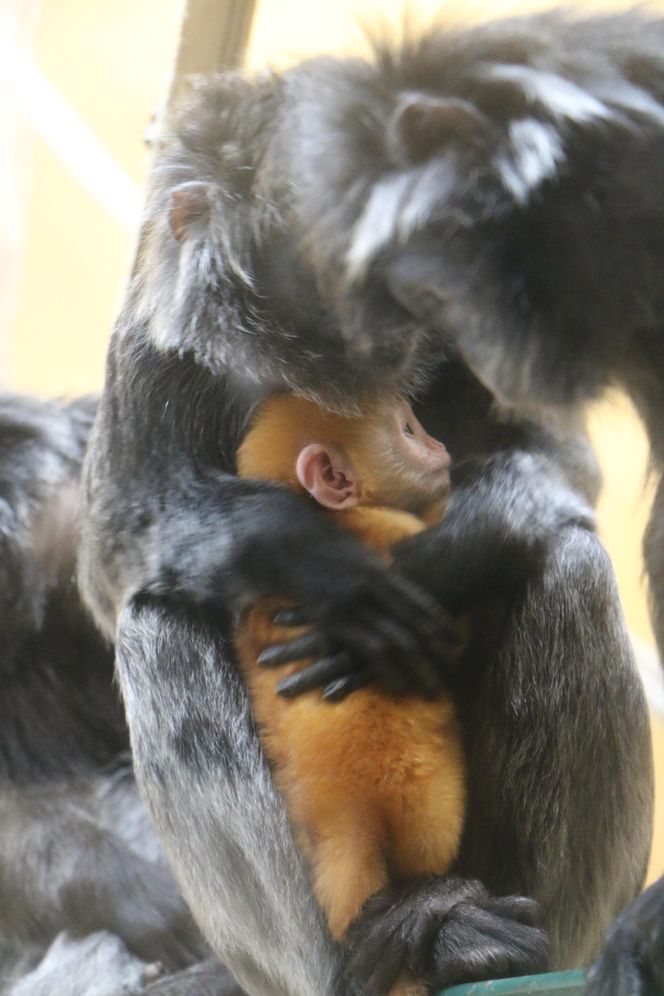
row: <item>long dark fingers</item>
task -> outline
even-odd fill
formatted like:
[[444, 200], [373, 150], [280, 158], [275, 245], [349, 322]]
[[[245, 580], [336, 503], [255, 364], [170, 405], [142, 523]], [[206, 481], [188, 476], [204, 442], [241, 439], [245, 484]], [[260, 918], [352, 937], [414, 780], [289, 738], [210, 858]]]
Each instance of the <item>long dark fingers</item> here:
[[510, 919], [521, 923], [527, 926], [539, 927], [543, 921], [543, 914], [542, 909], [536, 901], [526, 896], [512, 896], [493, 898], [489, 901], [492, 913], [505, 919]]
[[352, 660], [358, 662], [361, 668], [375, 677], [388, 690], [398, 694], [408, 690], [414, 690], [433, 695], [441, 687], [438, 667], [424, 655], [418, 639], [410, 630], [396, 622], [386, 618], [376, 609], [364, 609], [348, 620], [340, 622], [336, 629], [336, 641], [347, 650]]
[[280, 695], [290, 698], [311, 690], [327, 686], [347, 676], [349, 671], [349, 659], [347, 653], [340, 653], [333, 656], [319, 659], [298, 673], [291, 675], [279, 682], [277, 686], [277, 691]]
[[385, 685], [399, 691], [405, 688], [414, 688], [432, 696], [440, 687], [439, 672], [434, 663], [426, 656], [419, 639], [408, 630], [386, 618], [364, 617], [362, 621], [373, 626], [383, 641], [383, 647], [371, 663], [372, 669]]
[[276, 626], [280, 626], [294, 628], [311, 625], [314, 621], [314, 615], [310, 607], [300, 606], [294, 606], [292, 607], [279, 609], [273, 616], [273, 622]]
[[311, 657], [320, 658], [329, 653], [329, 643], [325, 635], [318, 630], [314, 630], [285, 643], [272, 645], [261, 652], [257, 659], [259, 665], [265, 667], [277, 667], [287, 663], [306, 659]]
[[428, 594], [407, 579], [394, 572], [387, 572], [387, 581], [380, 589], [370, 604], [376, 608], [383, 619], [388, 619], [407, 630], [419, 643], [421, 653], [425, 658], [435, 660], [441, 659], [446, 660], [451, 647], [458, 645], [458, 636], [454, 621], [450, 615]]
[[366, 669], [363, 669], [347, 675], [329, 684], [323, 691], [323, 697], [326, 701], [333, 702], [341, 701], [354, 691], [366, 686], [371, 682], [372, 676], [370, 672]]
[[390, 618], [402, 621], [407, 625], [413, 626], [416, 631], [434, 626], [441, 613], [440, 606], [431, 596], [409, 580], [400, 575], [395, 571], [390, 570], [385, 572], [380, 585], [375, 588], [368, 602], [379, 608]]

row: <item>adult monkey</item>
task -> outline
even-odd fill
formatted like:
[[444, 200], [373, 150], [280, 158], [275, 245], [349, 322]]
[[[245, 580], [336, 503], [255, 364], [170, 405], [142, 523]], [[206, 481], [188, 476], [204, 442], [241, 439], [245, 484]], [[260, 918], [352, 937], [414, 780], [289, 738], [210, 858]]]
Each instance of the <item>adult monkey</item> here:
[[[524, 169], [528, 137], [509, 124], [529, 100], [518, 84], [485, 70], [510, 58], [554, 60], [568, 42], [565, 21], [532, 18], [455, 36], [438, 35], [375, 63], [315, 60], [279, 77], [225, 77], [203, 85], [163, 140], [156, 159], [135, 270], [111, 346], [106, 387], [89, 452], [81, 576], [86, 598], [106, 631], [117, 636], [117, 656], [139, 783], [192, 909], [209, 940], [250, 993], [286, 996], [332, 992], [340, 963], [327, 937], [260, 751], [228, 640], [231, 616], [260, 593], [279, 593], [303, 605], [315, 631], [301, 652], [326, 654], [310, 680], [354, 684], [368, 679], [425, 684], [446, 650], [440, 610], [474, 608], [479, 622], [456, 684], [466, 731], [471, 793], [466, 834], [456, 876], [387, 890], [355, 923], [351, 972], [371, 994], [387, 992], [405, 965], [433, 985], [540, 968], [544, 953], [532, 903], [511, 893], [536, 896], [544, 910], [554, 965], [580, 964], [593, 955], [612, 916], [640, 887], [647, 859], [651, 794], [647, 719], [605, 554], [594, 536], [588, 504], [596, 485], [583, 443], [510, 416], [459, 360], [448, 340], [397, 301], [386, 286], [381, 244], [406, 244], [428, 220], [430, 199], [462, 224], [453, 195], [460, 183], [472, 206], [507, 208], [519, 198], [509, 167]], [[233, 477], [233, 451], [253, 404], [268, 391], [286, 387], [335, 407], [408, 385], [418, 387], [418, 416], [456, 458], [456, 495], [442, 526], [397, 551], [395, 571], [386, 571], [309, 508], [305, 515], [289, 493]], [[454, 94], [433, 117], [420, 118], [437, 89]], [[481, 113], [455, 92], [466, 85], [483, 100]], [[393, 661], [385, 675], [371, 673], [377, 661]], [[492, 146], [476, 131], [487, 120]], [[407, 676], [394, 664], [409, 661]]]
[[154, 996], [237, 996], [238, 989], [203, 943], [166, 863], [161, 848], [137, 791], [131, 769], [128, 733], [119, 697], [113, 685], [113, 656], [80, 602], [74, 573], [79, 526], [78, 493], [82, 457], [94, 416], [95, 402], [89, 398], [62, 405], [0, 392], [0, 702], [0, 934], [1, 994], [147, 992]]
[[[549, 50], [528, 56], [527, 24], [516, 47], [506, 47], [498, 65], [482, 61], [472, 86], [457, 88], [458, 112], [490, 172], [454, 186], [432, 183], [419, 201], [419, 216], [406, 232], [398, 206], [372, 245], [361, 221], [354, 230], [345, 255], [346, 279], [368, 274], [413, 313], [451, 337], [478, 376], [501, 397], [515, 403], [573, 408], [601, 395], [610, 385], [620, 385], [631, 396], [648, 434], [658, 485], [644, 542], [645, 563], [650, 582], [653, 624], [660, 655], [664, 654], [664, 440], [664, 334], [662, 330], [664, 198], [660, 179], [664, 158], [664, 20], [622, 15], [597, 21], [565, 23], [554, 16], [540, 20], [541, 39]], [[590, 992], [664, 992], [664, 878], [619, 917], [602, 956], [590, 974]], [[445, 100], [432, 96], [407, 98], [394, 132], [412, 153], [434, 143], [451, 112]], [[495, 139], [496, 118], [486, 116], [482, 96], [496, 83], [504, 88], [504, 107], [513, 107], [516, 120], [506, 124], [513, 151], [511, 158]]]

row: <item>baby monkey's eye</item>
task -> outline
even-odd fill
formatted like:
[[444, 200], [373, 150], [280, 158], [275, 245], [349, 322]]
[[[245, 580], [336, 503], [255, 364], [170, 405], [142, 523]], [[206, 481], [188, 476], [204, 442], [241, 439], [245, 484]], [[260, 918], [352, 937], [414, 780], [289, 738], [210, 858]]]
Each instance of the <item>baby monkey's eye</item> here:
[[410, 423], [407, 421], [404, 425], [403, 429], [405, 434], [409, 436], [414, 436], [414, 432], [412, 427]]

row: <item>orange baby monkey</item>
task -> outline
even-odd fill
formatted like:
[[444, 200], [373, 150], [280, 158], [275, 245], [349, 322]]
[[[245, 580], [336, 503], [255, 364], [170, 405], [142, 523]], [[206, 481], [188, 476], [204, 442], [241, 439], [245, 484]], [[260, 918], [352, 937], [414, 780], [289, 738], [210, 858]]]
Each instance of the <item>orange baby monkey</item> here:
[[[265, 748], [302, 850], [313, 871], [315, 893], [335, 938], [341, 940], [367, 898], [390, 882], [446, 872], [458, 851], [465, 800], [462, 749], [454, 705], [446, 692], [432, 700], [413, 694], [398, 699], [375, 687], [362, 688], [334, 706], [324, 701], [317, 690], [288, 700], [275, 693], [278, 681], [310, 664], [310, 660], [267, 670], [256, 663], [261, 650], [284, 640], [284, 629], [274, 626], [275, 600], [263, 600], [252, 607], [237, 630], [236, 643]], [[449, 457], [444, 446], [427, 434], [403, 400], [387, 401], [358, 419], [327, 413], [311, 402], [288, 395], [276, 395], [262, 405], [237, 455], [240, 476], [281, 482], [313, 498], [335, 516], [336, 523], [388, 558], [391, 547], [441, 517], [449, 490]], [[392, 991], [403, 996], [423, 992], [419, 985], [404, 980]]]

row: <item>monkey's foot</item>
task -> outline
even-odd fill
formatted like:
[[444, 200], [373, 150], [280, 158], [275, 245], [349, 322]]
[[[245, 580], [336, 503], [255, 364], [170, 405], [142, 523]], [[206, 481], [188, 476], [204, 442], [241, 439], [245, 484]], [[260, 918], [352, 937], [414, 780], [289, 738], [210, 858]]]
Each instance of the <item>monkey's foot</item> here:
[[349, 930], [350, 950], [349, 970], [372, 996], [385, 996], [404, 972], [425, 980], [434, 989], [472, 981], [537, 973], [547, 970], [548, 941], [545, 931], [539, 926], [541, 915], [538, 905], [532, 900], [517, 896], [492, 898], [479, 882], [454, 878], [430, 877], [384, 889], [370, 898]]

